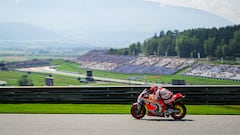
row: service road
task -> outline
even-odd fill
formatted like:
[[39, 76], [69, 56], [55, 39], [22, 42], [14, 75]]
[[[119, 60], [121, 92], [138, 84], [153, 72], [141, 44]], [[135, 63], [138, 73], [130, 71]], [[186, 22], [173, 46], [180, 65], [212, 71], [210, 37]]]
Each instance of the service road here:
[[143, 119], [139, 120], [132, 118], [131, 115], [106, 115], [84, 114], [0, 114], [0, 135], [161, 135], [227, 135], [240, 135], [240, 115], [188, 115], [181, 121], [175, 121], [171, 118], [162, 118], [145, 116]]

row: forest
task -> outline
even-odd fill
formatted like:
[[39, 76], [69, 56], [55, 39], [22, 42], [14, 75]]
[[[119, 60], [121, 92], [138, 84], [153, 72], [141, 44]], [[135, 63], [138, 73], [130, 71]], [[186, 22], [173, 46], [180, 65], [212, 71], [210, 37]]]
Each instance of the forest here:
[[185, 30], [180, 32], [178, 30], [170, 31], [170, 30], [166, 32], [162, 31], [159, 34], [155, 33], [154, 36], [141, 42], [137, 42], [129, 45], [129, 47], [125, 48], [118, 49], [112, 48], [107, 51], [111, 54], [130, 55], [137, 55], [142, 54], [146, 56], [152, 55], [163, 56], [177, 56], [187, 58], [191, 57], [194, 58], [214, 57], [221, 58], [221, 57], [228, 58], [233, 58], [240, 57], [240, 25], [235, 25], [233, 26], [229, 26], [218, 28], [201, 28]]

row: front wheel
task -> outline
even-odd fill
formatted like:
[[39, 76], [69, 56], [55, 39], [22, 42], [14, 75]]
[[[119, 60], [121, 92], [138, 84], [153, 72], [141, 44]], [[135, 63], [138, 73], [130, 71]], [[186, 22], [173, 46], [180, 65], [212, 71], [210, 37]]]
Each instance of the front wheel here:
[[173, 105], [174, 110], [176, 110], [176, 112], [172, 113], [171, 116], [172, 117], [176, 120], [181, 120], [186, 114], [186, 108], [184, 104], [180, 103], [177, 103]]
[[143, 118], [145, 115], [146, 114], [146, 110], [144, 106], [143, 105], [135, 104], [131, 107], [131, 114], [134, 118], [139, 119]]

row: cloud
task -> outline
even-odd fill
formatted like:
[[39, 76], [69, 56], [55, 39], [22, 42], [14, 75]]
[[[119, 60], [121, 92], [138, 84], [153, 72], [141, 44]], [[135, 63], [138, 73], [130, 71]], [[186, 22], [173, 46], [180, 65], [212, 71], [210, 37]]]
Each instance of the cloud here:
[[21, 3], [26, 0], [14, 0], [16, 4], [17, 3]]
[[21, 2], [21, 0], [15, 0], [16, 3]]
[[236, 24], [240, 24], [240, 11], [239, 9], [240, 5], [240, 1], [238, 0], [144, 0], [147, 1], [158, 2], [162, 4], [165, 4], [175, 6], [185, 7], [198, 9], [202, 10], [215, 14], [224, 18], [231, 21]]

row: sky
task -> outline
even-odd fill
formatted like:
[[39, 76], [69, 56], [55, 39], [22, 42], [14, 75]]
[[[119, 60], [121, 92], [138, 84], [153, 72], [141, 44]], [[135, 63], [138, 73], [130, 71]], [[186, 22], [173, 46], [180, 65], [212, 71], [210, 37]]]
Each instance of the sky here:
[[236, 24], [240, 24], [240, 9], [239, 11], [240, 5], [240, 0], [144, 0], [147, 1], [160, 2], [158, 3], [162, 6], [164, 6], [164, 4], [176, 6], [192, 8], [203, 10], [217, 15], [225, 18], [231, 21]]
[[0, 23], [5, 22], [9, 22], [24, 23], [42, 27], [55, 32], [62, 34], [68, 39], [89, 41], [94, 42], [98, 40], [100, 44], [113, 41], [122, 44], [122, 42], [128, 44], [137, 41], [141, 41], [151, 36], [155, 33], [158, 33], [162, 30], [166, 31], [169, 30], [183, 30], [195, 28], [201, 28], [222, 27], [235, 24], [240, 24], [240, 10], [237, 9], [240, 7], [240, 0], [0, 0]]
[[[115, 3], [120, 5], [119, 7], [127, 5], [121, 5], [119, 2], [123, 0], [0, 0], [0, 16], [0, 21], [3, 20], [13, 21], [16, 20], [23, 21], [28, 21], [29, 17], [33, 23], [41, 22], [43, 25], [47, 25], [53, 28], [59, 24], [63, 25], [68, 29], [76, 27], [76, 24], [69, 22], [68, 18], [72, 19], [72, 18], [76, 19], [78, 17], [76, 12], [87, 10], [86, 12], [91, 13], [90, 9], [94, 10], [95, 7], [99, 5], [103, 7], [107, 7], [109, 5], [113, 5], [114, 9], [116, 7]], [[161, 7], [168, 5], [179, 7], [185, 7], [190, 8], [197, 9], [209, 12], [222, 17], [236, 24], [240, 24], [240, 10], [238, 9], [240, 6], [240, 0], [139, 0], [138, 1], [153, 2], [158, 2]], [[52, 24], [50, 21], [54, 18], [58, 23]], [[137, 2], [137, 0], [129, 0], [129, 6], [131, 6], [133, 1]], [[78, 13], [83, 17], [87, 18], [87, 13], [85, 17], [82, 13]], [[54, 11], [49, 11], [50, 8]], [[81, 9], [83, 10], [79, 10], [79, 6]], [[57, 11], [60, 14], [56, 14]], [[67, 16], [67, 19], [63, 18]], [[42, 17], [44, 13], [44, 18]]]

